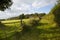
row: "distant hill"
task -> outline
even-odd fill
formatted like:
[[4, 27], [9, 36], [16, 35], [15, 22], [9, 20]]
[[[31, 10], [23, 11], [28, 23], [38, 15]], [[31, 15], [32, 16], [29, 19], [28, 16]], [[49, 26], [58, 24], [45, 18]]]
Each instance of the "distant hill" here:
[[19, 19], [19, 16], [15, 16], [17, 17], [13, 17], [6, 19], [9, 20], [15, 20]]
[[16, 17], [12, 17], [5, 20], [16, 20], [21, 19], [21, 15], [22, 17], [22, 19], [27, 19], [31, 17], [44, 17], [42, 16], [46, 15], [46, 13], [37, 13], [33, 14], [25, 14], [27, 15], [22, 14]]
[[0, 19], [0, 21], [4, 21], [6, 19]]

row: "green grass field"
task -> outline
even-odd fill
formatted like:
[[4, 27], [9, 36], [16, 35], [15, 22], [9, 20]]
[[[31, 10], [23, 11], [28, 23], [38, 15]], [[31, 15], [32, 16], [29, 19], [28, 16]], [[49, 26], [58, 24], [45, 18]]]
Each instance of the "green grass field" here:
[[[22, 27], [20, 25], [20, 20], [9, 20], [5, 21], [0, 21], [5, 25], [5, 29], [0, 29], [0, 39], [5, 40], [7, 35], [7, 40], [60, 40], [60, 28], [55, 26], [57, 25], [55, 23], [49, 24], [44, 22], [40, 22], [43, 23], [36, 26], [32, 26], [30, 30], [29, 28], [26, 32], [21, 33], [22, 29]], [[32, 21], [29, 19], [23, 19], [23, 21], [28, 25], [28, 29], [30, 24], [29, 23], [29, 21]]]

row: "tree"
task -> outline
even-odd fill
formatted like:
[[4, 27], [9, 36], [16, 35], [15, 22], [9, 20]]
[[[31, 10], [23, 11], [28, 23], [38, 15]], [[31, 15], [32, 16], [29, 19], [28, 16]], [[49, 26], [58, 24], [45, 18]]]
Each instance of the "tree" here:
[[0, 0], [0, 11], [4, 11], [5, 9], [10, 7], [11, 6], [13, 2], [10, 0]]
[[20, 20], [21, 18], [24, 19], [25, 17], [24, 13], [23, 15], [22, 13], [19, 17]]
[[23, 21], [24, 17], [25, 17], [23, 13], [19, 16], [19, 18], [21, 21], [20, 20], [21, 26], [23, 26]]
[[40, 20], [45, 14], [46, 16], [46, 13], [42, 13], [38, 14], [40, 13], [35, 13], [35, 14]]
[[60, 0], [58, 0], [57, 3], [60, 4]]
[[54, 19], [55, 23], [56, 21], [57, 26], [60, 26], [60, 17], [59, 19], [60, 15], [60, 0], [58, 0], [57, 4], [54, 6], [50, 12], [50, 14], [53, 14], [55, 18]]

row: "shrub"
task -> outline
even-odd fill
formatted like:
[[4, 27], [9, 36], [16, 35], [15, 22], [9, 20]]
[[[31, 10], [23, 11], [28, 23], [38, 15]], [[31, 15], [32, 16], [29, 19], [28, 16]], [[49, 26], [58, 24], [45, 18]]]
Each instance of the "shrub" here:
[[38, 20], [34, 19], [32, 19], [31, 21], [30, 19], [30, 24], [33, 26], [35, 26], [39, 24], [39, 18]]

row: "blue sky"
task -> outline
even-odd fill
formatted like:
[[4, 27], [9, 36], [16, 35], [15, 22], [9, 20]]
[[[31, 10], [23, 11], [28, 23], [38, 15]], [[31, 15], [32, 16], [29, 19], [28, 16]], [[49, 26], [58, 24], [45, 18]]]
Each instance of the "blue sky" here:
[[12, 9], [7, 9], [3, 12], [4, 11], [0, 11], [0, 19], [4, 19], [17, 16], [21, 14], [22, 13], [27, 14], [36, 13], [34, 12], [41, 13], [49, 13], [49, 12], [53, 7], [56, 3], [57, 0], [12, 0], [13, 2], [13, 4], [10, 8]]
[[40, 8], [39, 7], [39, 12], [42, 11], [40, 12], [44, 13], [48, 14], [50, 11], [54, 6], [54, 4], [50, 4], [44, 7]]

